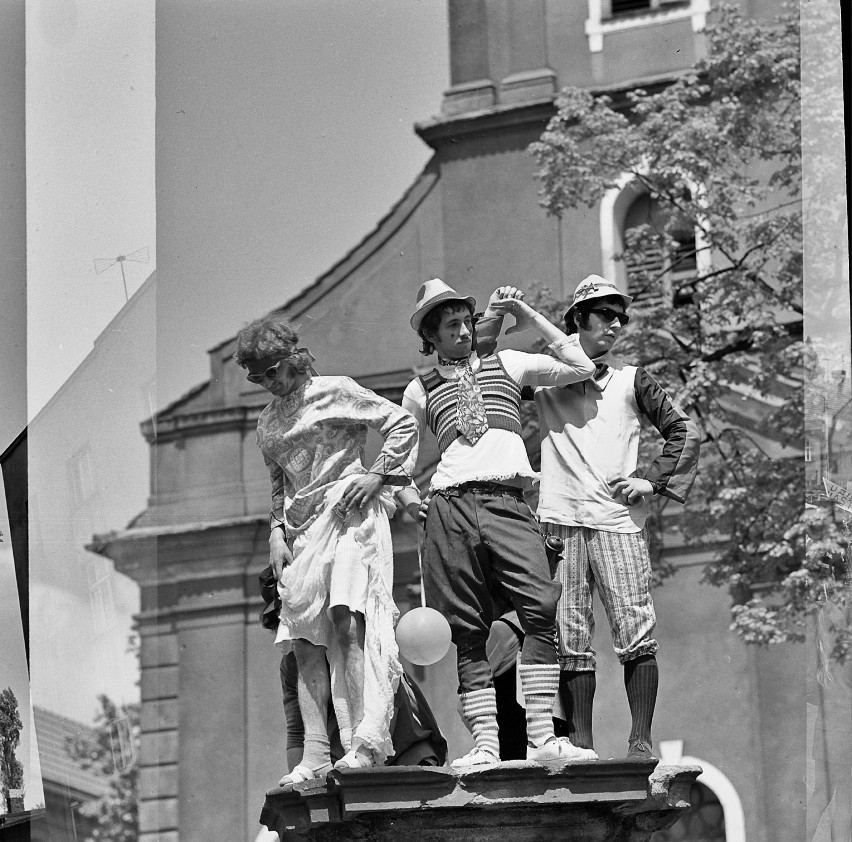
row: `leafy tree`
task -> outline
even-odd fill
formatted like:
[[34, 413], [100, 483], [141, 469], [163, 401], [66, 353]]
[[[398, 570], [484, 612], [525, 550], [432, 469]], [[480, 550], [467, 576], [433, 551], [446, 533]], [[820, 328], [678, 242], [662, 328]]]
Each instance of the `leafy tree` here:
[[732, 626], [750, 643], [803, 640], [806, 610], [832, 576], [831, 569], [806, 558], [804, 543], [809, 523], [802, 520], [802, 219], [798, 11], [786, 4], [773, 22], [757, 22], [724, 5], [715, 11], [706, 31], [707, 56], [691, 72], [654, 91], [635, 90], [619, 102], [575, 88], [566, 88], [557, 99], [557, 113], [531, 151], [537, 161], [543, 207], [556, 218], [583, 205], [593, 207], [610, 191], [629, 183], [636, 196], [646, 196], [644, 213], [625, 232], [621, 259], [630, 282], [632, 321], [620, 340], [618, 353], [647, 367], [701, 425], [704, 440], [700, 474], [686, 508], [676, 512], [661, 501], [658, 521], [675, 522], [687, 541], [702, 542], [715, 552], [704, 580], [729, 587], [735, 606]]
[[23, 764], [16, 758], [15, 753], [20, 741], [20, 735], [23, 725], [20, 716], [17, 698], [11, 688], [7, 687], [0, 692], [0, 782], [2, 782], [2, 797], [8, 805], [9, 789], [24, 789]]
[[138, 835], [138, 749], [140, 729], [138, 704], [116, 706], [106, 695], [99, 695], [100, 710], [96, 719], [96, 726], [91, 734], [82, 734], [67, 740], [66, 749], [70, 757], [83, 768], [96, 772], [108, 781], [108, 792], [102, 797], [86, 803], [80, 808], [81, 813], [92, 820], [93, 826], [85, 842], [136, 842]]

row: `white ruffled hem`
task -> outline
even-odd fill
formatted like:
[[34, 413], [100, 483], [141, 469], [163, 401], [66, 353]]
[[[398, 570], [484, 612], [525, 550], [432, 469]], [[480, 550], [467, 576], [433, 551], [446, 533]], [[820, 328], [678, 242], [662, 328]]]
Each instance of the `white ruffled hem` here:
[[[393, 753], [390, 733], [394, 696], [402, 672], [394, 631], [398, 611], [392, 599], [393, 559], [389, 515], [394, 509], [392, 492], [385, 489], [364, 508], [361, 522], [353, 525], [350, 519], [344, 520], [334, 513], [334, 507], [354, 477], [349, 477], [336, 482], [326, 495], [323, 508], [309, 529], [297, 539], [294, 549], [295, 561], [282, 572], [279, 590], [282, 600], [281, 620], [276, 641], [300, 638], [326, 647], [331, 672], [332, 698], [344, 748], [348, 750], [364, 745], [373, 751], [379, 763]], [[353, 729], [352, 708], [344, 673], [342, 654], [337, 646], [329, 614], [328, 586], [337, 543], [347, 529], [354, 529], [353, 538], [368, 572], [365, 629], [363, 703], [364, 717]]]

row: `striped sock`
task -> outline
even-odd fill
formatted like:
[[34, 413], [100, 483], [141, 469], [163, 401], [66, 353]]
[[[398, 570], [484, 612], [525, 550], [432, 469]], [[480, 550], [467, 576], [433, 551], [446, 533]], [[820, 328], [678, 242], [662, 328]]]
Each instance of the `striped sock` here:
[[529, 743], [537, 747], [542, 745], [554, 736], [553, 721], [553, 708], [554, 698], [558, 690], [560, 670], [558, 664], [519, 664], [522, 689], [526, 705], [527, 737]]
[[654, 655], [645, 655], [624, 663], [624, 679], [632, 720], [632, 725], [629, 740], [640, 739], [651, 743], [651, 727], [658, 686], [658, 667]]
[[492, 752], [495, 756], [499, 758], [499, 741], [497, 719], [496, 691], [493, 687], [461, 693], [462, 712], [471, 729], [476, 747]]

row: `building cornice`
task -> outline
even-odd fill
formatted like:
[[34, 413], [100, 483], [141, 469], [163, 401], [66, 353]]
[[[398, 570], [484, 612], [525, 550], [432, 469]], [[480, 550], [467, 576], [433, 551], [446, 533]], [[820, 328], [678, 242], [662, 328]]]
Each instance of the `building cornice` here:
[[207, 435], [230, 430], [241, 429], [251, 422], [256, 422], [263, 408], [262, 406], [240, 406], [221, 407], [148, 419], [141, 424], [142, 433], [150, 445], [156, 442], [161, 443], [190, 435]]
[[[545, 125], [556, 114], [555, 95], [540, 98], [520, 104], [507, 103], [458, 114], [445, 114], [416, 123], [414, 128], [419, 137], [432, 148], [438, 150], [443, 144], [471, 134], [486, 134], [510, 128], [521, 128], [538, 125]], [[607, 96], [611, 98], [613, 108], [617, 110], [626, 109], [629, 105], [628, 93], [640, 88], [652, 93], [663, 89], [681, 77], [695, 72], [691, 68], [681, 71], [633, 78], [608, 86], [603, 86], [590, 89], [592, 96]]]
[[437, 117], [415, 124], [414, 129], [417, 134], [427, 145], [436, 150], [445, 143], [466, 135], [491, 133], [509, 128], [523, 128], [533, 125], [545, 125], [555, 112], [554, 101], [552, 95], [538, 100], [520, 105], [500, 105], [448, 117]]

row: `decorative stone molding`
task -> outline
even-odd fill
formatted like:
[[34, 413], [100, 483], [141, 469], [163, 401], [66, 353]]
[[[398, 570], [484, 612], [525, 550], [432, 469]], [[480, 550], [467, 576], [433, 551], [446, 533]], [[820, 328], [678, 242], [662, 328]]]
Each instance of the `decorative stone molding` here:
[[698, 33], [704, 29], [707, 15], [710, 10], [710, 0], [691, 0], [681, 3], [659, 3], [656, 7], [643, 12], [603, 20], [603, 0], [588, 0], [588, 18], [585, 24], [585, 29], [591, 53], [602, 52], [604, 35], [611, 33], [687, 19], [691, 20], [693, 32]]
[[237, 406], [189, 412], [167, 416], [162, 415], [145, 421], [141, 424], [141, 429], [148, 443], [163, 442], [186, 435], [209, 435], [224, 430], [243, 429], [255, 422], [263, 408], [262, 404], [253, 407]]
[[412, 838], [428, 829], [429, 842], [460, 842], [501, 836], [535, 842], [563, 838], [581, 838], [587, 842], [646, 842], [654, 832], [672, 826], [688, 807], [689, 788], [701, 771], [699, 767], [660, 767], [655, 770], [656, 761], [614, 760], [552, 764], [512, 761], [480, 771], [458, 774], [447, 768], [397, 767], [334, 771], [324, 780], [311, 781], [288, 789], [270, 789], [259, 820], [286, 842], [329, 842], [364, 838], [378, 842]]
[[555, 96], [557, 82], [555, 72], [548, 68], [541, 68], [515, 73], [506, 77], [500, 82], [500, 104], [523, 104]]
[[489, 79], [482, 79], [456, 85], [444, 92], [441, 110], [444, 115], [453, 116], [469, 112], [473, 112], [493, 107], [496, 102], [496, 89], [494, 83]]

